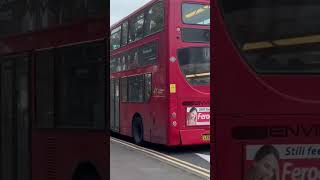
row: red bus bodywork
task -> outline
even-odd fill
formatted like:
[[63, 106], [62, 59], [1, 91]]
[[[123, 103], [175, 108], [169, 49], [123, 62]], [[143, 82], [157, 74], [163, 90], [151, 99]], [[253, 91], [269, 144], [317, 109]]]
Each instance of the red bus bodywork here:
[[[215, 44], [212, 49], [215, 59], [211, 66], [214, 95], [211, 100], [213, 109], [213, 123], [212, 131], [215, 137], [211, 142], [212, 147], [211, 168], [212, 179], [225, 180], [237, 180], [249, 178], [247, 173], [251, 170], [250, 166], [254, 163], [254, 153], [257, 157], [259, 148], [273, 146], [278, 152], [278, 170], [279, 177], [274, 179], [284, 180], [295, 179], [319, 179], [319, 154], [315, 153], [313, 157], [308, 152], [319, 150], [319, 125], [320, 89], [319, 82], [320, 78], [319, 74], [300, 74], [290, 73], [286, 74], [276, 73], [271, 74], [256, 73], [245, 61], [246, 57], [240, 52], [228, 28], [222, 6], [225, 1], [213, 1], [213, 8], [214, 25], [212, 31]], [[256, 43], [254, 48], [259, 49], [267, 45], [260, 43]], [[226, 3], [231, 8], [224, 8], [230, 11], [237, 9]], [[237, 8], [246, 8], [247, 1]], [[255, 12], [268, 12], [261, 9]], [[241, 23], [234, 20], [233, 23]], [[273, 5], [267, 7], [277, 7]], [[262, 3], [260, 8], [264, 7]]]
[[[80, 44], [98, 40], [106, 42], [106, 34], [107, 30], [105, 17], [98, 18], [89, 18], [66, 25], [61, 25], [43, 30], [0, 38], [0, 58], [14, 56], [24, 55], [28, 57], [29, 71], [28, 83], [29, 91], [29, 110], [28, 115], [30, 118], [28, 127], [29, 137], [28, 145], [29, 161], [27, 167], [22, 171], [27, 172], [28, 176], [21, 179], [43, 180], [48, 179], [68, 180], [73, 179], [75, 174], [93, 170], [97, 172], [101, 179], [107, 179], [109, 170], [108, 167], [108, 149], [106, 127], [98, 129], [76, 128], [37, 128], [37, 124], [41, 119], [36, 119], [36, 99], [35, 70], [35, 57], [36, 51], [46, 49], [54, 49], [65, 46], [69, 46], [75, 44]], [[17, 170], [9, 169], [14, 171], [7, 172], [16, 174]], [[3, 119], [3, 121], [8, 121], [8, 119]], [[13, 178], [13, 176], [6, 176]]]
[[[154, 34], [115, 50], [111, 51], [111, 58], [147, 43], [155, 41], [158, 41], [157, 54], [157, 64], [122, 72], [116, 72], [111, 74], [111, 79], [118, 79], [124, 77], [128, 77], [137, 74], [152, 73], [152, 95], [148, 102], [142, 103], [126, 103], [120, 102], [120, 127], [118, 133], [128, 136], [132, 136], [132, 121], [134, 116], [138, 114], [143, 120], [144, 140], [149, 142], [171, 146], [185, 145], [208, 144], [209, 140], [203, 140], [202, 137], [210, 134], [209, 125], [188, 127], [186, 123], [187, 106], [209, 107], [210, 85], [194, 86], [190, 85], [186, 80], [180, 69], [177, 57], [177, 49], [188, 47], [209, 47], [209, 43], [188, 43], [182, 42], [180, 29], [187, 27], [192, 28], [205, 29], [209, 29], [209, 26], [193, 25], [189, 25], [182, 23], [181, 16], [181, 7], [184, 2], [192, 3], [209, 4], [208, 0], [187, 1], [181, 0], [163, 0], [165, 14], [164, 19], [164, 27], [162, 31]], [[129, 18], [136, 15], [159, 1], [152, 1], [111, 27], [112, 30], [120, 25]]]

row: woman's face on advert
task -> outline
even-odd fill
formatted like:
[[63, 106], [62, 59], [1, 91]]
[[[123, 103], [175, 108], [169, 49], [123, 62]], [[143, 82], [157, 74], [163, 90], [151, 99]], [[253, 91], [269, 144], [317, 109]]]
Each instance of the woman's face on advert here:
[[255, 163], [256, 176], [255, 180], [275, 180], [275, 176], [278, 166], [278, 162], [276, 158], [273, 154], [269, 154], [259, 161]]
[[197, 116], [197, 112], [194, 110], [195, 111], [191, 111], [189, 114], [189, 120], [194, 121], [196, 121]]

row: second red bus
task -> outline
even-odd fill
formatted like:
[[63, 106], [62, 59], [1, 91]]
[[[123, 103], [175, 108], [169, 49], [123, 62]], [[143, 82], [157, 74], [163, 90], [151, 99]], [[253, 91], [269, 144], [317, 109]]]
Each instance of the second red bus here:
[[132, 136], [135, 142], [139, 144], [144, 141], [170, 146], [204, 144], [208, 144], [210, 136], [210, 98], [210, 52], [209, 47], [210, 9], [209, 0], [199, 0], [189, 1], [177, 0], [173, 1], [167, 0], [154, 0], [111, 27], [111, 59], [110, 63], [111, 77], [111, 130], [127, 136]]

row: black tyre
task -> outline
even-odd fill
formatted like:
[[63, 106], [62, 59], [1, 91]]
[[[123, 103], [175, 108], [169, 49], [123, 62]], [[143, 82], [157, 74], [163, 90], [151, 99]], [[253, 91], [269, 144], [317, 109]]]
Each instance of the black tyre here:
[[134, 142], [138, 145], [142, 145], [143, 141], [143, 126], [142, 119], [139, 117], [135, 117], [132, 124], [132, 134]]
[[87, 163], [84, 163], [77, 167], [77, 168], [73, 176], [72, 180], [101, 180], [101, 178], [95, 167], [91, 164]]
[[81, 175], [78, 179], [81, 180], [100, 180], [100, 177], [98, 175], [94, 174], [85, 174]]

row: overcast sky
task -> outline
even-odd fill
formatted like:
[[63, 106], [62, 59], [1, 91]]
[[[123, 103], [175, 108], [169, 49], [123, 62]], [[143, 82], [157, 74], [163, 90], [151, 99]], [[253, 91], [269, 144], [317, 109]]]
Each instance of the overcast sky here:
[[110, 0], [110, 25], [112, 25], [128, 15], [145, 4], [151, 0]]

